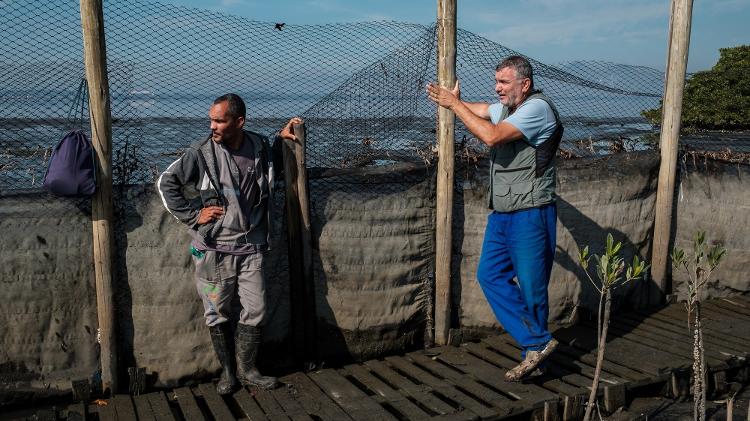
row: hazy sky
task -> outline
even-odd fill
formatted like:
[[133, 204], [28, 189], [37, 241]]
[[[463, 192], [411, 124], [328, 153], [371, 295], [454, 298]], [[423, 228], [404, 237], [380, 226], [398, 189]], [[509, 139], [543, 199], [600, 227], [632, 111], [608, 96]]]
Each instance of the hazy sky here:
[[[664, 69], [670, 0], [458, 0], [458, 27], [478, 34], [548, 64], [579, 60], [600, 60], [626, 64], [641, 65]], [[426, 24], [435, 22], [437, 0], [162, 0], [160, 2], [213, 10], [261, 21], [306, 24], [386, 20]], [[688, 71], [707, 70], [717, 61], [719, 48], [750, 43], [750, 0], [694, 0], [694, 6]]]

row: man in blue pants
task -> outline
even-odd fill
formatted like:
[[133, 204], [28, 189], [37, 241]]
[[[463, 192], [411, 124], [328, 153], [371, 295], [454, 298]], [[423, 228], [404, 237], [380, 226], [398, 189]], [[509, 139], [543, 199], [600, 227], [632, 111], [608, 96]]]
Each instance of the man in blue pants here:
[[556, 244], [556, 214], [555, 193], [556, 171], [555, 155], [564, 131], [557, 111], [551, 100], [534, 88], [533, 71], [528, 60], [520, 56], [510, 56], [501, 61], [496, 68], [495, 90], [501, 102], [492, 104], [461, 101], [459, 83], [452, 91], [429, 83], [427, 90], [430, 99], [439, 105], [452, 110], [475, 136], [491, 148], [489, 206], [492, 212], [489, 216], [477, 276], [478, 280], [499, 322], [518, 343], [522, 349], [522, 362], [506, 373], [506, 381], [516, 381], [543, 373], [540, 365], [558, 346], [547, 328], [548, 308], [548, 286]]

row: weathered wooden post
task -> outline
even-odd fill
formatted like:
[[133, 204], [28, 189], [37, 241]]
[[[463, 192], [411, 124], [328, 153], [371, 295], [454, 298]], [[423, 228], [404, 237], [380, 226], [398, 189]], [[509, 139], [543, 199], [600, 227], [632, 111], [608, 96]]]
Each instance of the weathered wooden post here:
[[103, 391], [109, 390], [113, 395], [118, 392], [117, 362], [118, 358], [114, 307], [113, 266], [112, 262], [114, 246], [113, 228], [111, 152], [112, 148], [110, 99], [107, 70], [103, 10], [101, 0], [80, 0], [80, 7], [86, 76], [88, 84], [92, 144], [96, 155], [97, 190], [92, 200], [93, 249], [97, 298], [98, 328]]
[[[454, 179], [454, 142], [455, 114], [450, 110], [438, 106], [438, 121], [437, 140], [439, 147], [437, 178], [436, 227], [435, 293], [435, 343], [442, 345], [447, 344], [450, 327], [451, 303], [452, 215]], [[456, 81], [455, 71], [456, 57], [456, 0], [438, 0], [437, 5], [437, 76], [439, 85], [450, 89], [454, 88]]]
[[674, 196], [683, 95], [688, 57], [693, 0], [672, 0], [671, 7], [670, 28], [667, 65], [660, 139], [660, 150], [661, 158], [657, 192], [652, 253], [652, 266], [651, 275], [662, 296], [670, 293], [667, 276], [666, 276], [669, 263], [670, 244], [672, 228]]
[[310, 218], [307, 173], [305, 163], [305, 150], [306, 132], [304, 124], [293, 126], [297, 141], [284, 140], [283, 149], [284, 173], [286, 189], [285, 195], [287, 215], [289, 268], [293, 339], [295, 347], [295, 358], [300, 362], [304, 362], [305, 356], [315, 349], [315, 326], [316, 322], [314, 299], [312, 257], [312, 244], [310, 228]]

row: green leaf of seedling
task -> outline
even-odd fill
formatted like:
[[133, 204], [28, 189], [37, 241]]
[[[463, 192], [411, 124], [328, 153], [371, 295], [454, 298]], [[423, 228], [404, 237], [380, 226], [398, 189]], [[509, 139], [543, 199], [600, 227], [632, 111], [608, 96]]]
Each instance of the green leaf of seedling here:
[[612, 255], [611, 251], [613, 247], [613, 238], [610, 232], [607, 234], [606, 243], [606, 254], [608, 255]]
[[694, 260], [696, 265], [700, 265], [702, 259], [705, 254], [705, 231], [699, 231], [694, 234], [693, 242], [694, 254]]
[[589, 249], [587, 245], [583, 250], [579, 251], [579, 261], [583, 269], [586, 270], [588, 269], [589, 261], [590, 258], [589, 253]]
[[694, 243], [701, 246], [705, 243], [705, 235], [706, 235], [705, 231], [697, 231], [694, 235]]
[[622, 246], [622, 242], [617, 242], [614, 246], [612, 253], [612, 255], [613, 255], [617, 254], [620, 250]]
[[685, 260], [685, 253], [683, 249], [678, 248], [674, 247], [672, 251], [671, 258], [673, 266], [676, 268], [684, 264]]
[[726, 254], [726, 250], [721, 244], [717, 244], [710, 249], [708, 257], [709, 266], [712, 271], [720, 262]]

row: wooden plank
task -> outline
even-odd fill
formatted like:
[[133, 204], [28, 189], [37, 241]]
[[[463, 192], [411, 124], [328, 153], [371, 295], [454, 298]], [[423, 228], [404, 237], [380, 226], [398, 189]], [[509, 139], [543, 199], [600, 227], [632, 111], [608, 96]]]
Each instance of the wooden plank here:
[[[625, 338], [628, 340], [659, 351], [664, 354], [665, 359], [674, 358], [672, 368], [682, 368], [690, 366], [692, 363], [686, 355], [691, 355], [679, 352], [686, 343], [672, 341], [670, 338], [660, 337], [645, 329], [625, 325], [614, 320], [609, 323], [608, 334], [616, 337]], [[596, 330], [596, 325], [592, 322], [585, 322], [581, 324]]]
[[346, 414], [342, 408], [337, 405], [334, 401], [319, 388], [315, 382], [302, 373], [294, 373], [280, 380], [291, 388], [298, 401], [303, 407], [307, 413], [321, 419], [339, 421], [347, 421], [352, 419]]
[[[553, 369], [557, 366], [566, 371], [577, 374], [582, 377], [577, 379], [590, 387], [594, 374], [595, 366], [595, 357], [589, 355], [594, 363], [593, 366], [579, 359], [580, 351], [573, 351], [579, 355], [572, 357], [568, 354], [564, 354], [563, 350], [572, 349], [561, 343], [557, 350], [550, 355], [550, 364]], [[600, 382], [607, 384], [617, 384], [631, 382], [633, 378], [624, 378], [609, 372], [606, 365], [602, 370], [600, 376]], [[508, 342], [501, 336], [491, 336], [484, 339], [482, 342], [496, 349], [502, 349]], [[637, 373], [637, 378], [647, 378], [641, 373]]]
[[[702, 303], [702, 317], [704, 314], [707, 319], [719, 321], [730, 321], [736, 324], [740, 331], [748, 332], [748, 325], [750, 325], [750, 317], [738, 311], [729, 308], [725, 308], [717, 305], [711, 301]], [[748, 337], [744, 333], [743, 337]]]
[[449, 347], [441, 347], [433, 350], [441, 353], [436, 357], [441, 360], [485, 383], [499, 390], [505, 394], [524, 401], [526, 407], [530, 409], [542, 406], [544, 401], [549, 401], [556, 400], [559, 398], [553, 393], [535, 385], [504, 381], [504, 377], [505, 371], [494, 366], [461, 350]]
[[478, 420], [477, 415], [470, 411], [466, 410], [458, 410], [460, 411], [450, 414], [440, 415], [430, 418], [430, 420], [435, 421], [474, 421]]
[[222, 398], [216, 391], [216, 386], [212, 383], [203, 383], [197, 386], [209, 410], [215, 419], [217, 421], [233, 421], [236, 419], [231, 413], [231, 412]]
[[563, 401], [563, 408], [562, 421], [577, 421], [583, 419], [585, 413], [585, 409], [587, 401], [587, 397], [582, 396], [578, 396], [574, 397], [566, 396]]
[[462, 372], [457, 371], [442, 364], [422, 353], [423, 351], [408, 353], [406, 357], [430, 372], [445, 379], [485, 402], [491, 405], [500, 416], [509, 415], [517, 406], [514, 401], [475, 381], [471, 377], [467, 376]]
[[495, 412], [482, 402], [478, 401], [458, 390], [450, 384], [422, 369], [403, 357], [397, 356], [384, 358], [390, 365], [430, 387], [444, 396], [470, 411], [483, 418], [494, 416]]
[[154, 415], [147, 395], [138, 395], [133, 397], [133, 399], [136, 411], [137, 417], [139, 421], [155, 421], [156, 419]]
[[174, 421], [175, 417], [163, 392], [159, 391], [143, 395], [146, 396], [150, 404], [154, 416], [157, 421]]
[[[663, 324], [671, 326], [672, 329], [681, 331], [691, 336], [692, 334], [688, 329], [686, 313], [679, 314], [655, 313], [650, 316], [650, 320], [657, 321]], [[731, 347], [739, 352], [746, 353], [748, 348], [744, 341], [738, 340], [731, 336], [721, 335], [717, 336], [711, 332], [704, 332], [704, 342]]]
[[86, 410], [85, 405], [81, 402], [69, 405], [66, 409], [67, 415], [66, 421], [84, 421], [86, 418]]
[[431, 389], [424, 385], [418, 385], [394, 370], [382, 361], [372, 360], [364, 362], [364, 365], [377, 375], [398, 389], [400, 392], [412, 397], [421, 405], [438, 415], [455, 413], [455, 409], [451, 406], [430, 393]]
[[287, 415], [294, 421], [312, 421], [313, 419], [307, 414], [302, 406], [298, 403], [289, 389], [285, 388], [278, 388], [271, 391], [271, 393]]
[[95, 408], [98, 414], [98, 419], [101, 421], [118, 421], [115, 405], [112, 399], [105, 400], [106, 405], [96, 405]]
[[691, 392], [690, 388], [690, 384], [692, 379], [692, 369], [690, 370], [676, 370], [672, 373], [672, 377], [670, 381], [670, 389], [671, 397], [676, 398], [685, 398], [689, 397]]
[[[662, 355], [656, 350], [641, 345], [626, 338], [608, 335], [604, 361], [611, 361], [619, 364], [645, 373], [652, 376], [658, 376], [670, 372], [670, 360]], [[578, 324], [575, 328], [568, 328], [558, 329], [554, 334], [558, 340], [569, 345], [587, 351], [594, 352], [597, 348], [596, 330]]]
[[729, 312], [734, 315], [745, 320], [745, 321], [750, 322], [750, 308], [746, 307], [740, 303], [735, 301], [731, 301], [720, 299], [716, 299], [712, 300], [708, 300], [703, 303], [708, 307], [719, 309]]
[[424, 419], [431, 416], [409, 400], [403, 395], [373, 375], [366, 369], [359, 365], [354, 364], [344, 367], [344, 371], [372, 391], [378, 396], [382, 397], [384, 401], [389, 403], [393, 407], [407, 419]]
[[[709, 317], [703, 317], [704, 333], [704, 339], [707, 337], [712, 339], [723, 340], [746, 349], [750, 349], [750, 339], [737, 336], [737, 329], [728, 327], [719, 321], [718, 323]], [[687, 329], [687, 314], [685, 310], [675, 306], [671, 306], [651, 315], [651, 317], [670, 322], [674, 324], [680, 325]]]
[[[512, 368], [519, 364], [519, 361], [515, 361], [494, 352], [476, 343], [468, 343], [461, 346], [474, 355], [503, 369], [507, 370]], [[543, 387], [548, 390], [551, 390], [563, 396], [573, 396], [585, 393], [585, 391], [561, 381], [548, 375], [543, 375], [538, 378], [530, 379], [529, 382]]]
[[[670, 359], [660, 354], [658, 350], [639, 344], [625, 336], [618, 336], [614, 334], [608, 334], [605, 357], [605, 361], [611, 361], [632, 369], [637, 370], [652, 376], [657, 376], [670, 370]], [[580, 324], [572, 328], [558, 329], [555, 334], [561, 341], [573, 347], [588, 351], [595, 358], [598, 340], [595, 325]]]
[[289, 417], [271, 394], [269, 391], [260, 390], [256, 390], [254, 396], [255, 399], [258, 404], [265, 413], [267, 418], [272, 421], [284, 421], [289, 420]]
[[[626, 383], [638, 384], [642, 384], [653, 381], [653, 376], [636, 370], [606, 358], [605, 353], [605, 363], [602, 370], [613, 374], [625, 380]], [[583, 351], [579, 348], [575, 348], [562, 343], [558, 347], [555, 353], [552, 354], [552, 360], [560, 363], [566, 357], [574, 361], [578, 361], [591, 367], [590, 371], [592, 379], [596, 364], [596, 351], [590, 352]], [[589, 375], [588, 369], [585, 375]]]
[[707, 390], [714, 395], [722, 395], [727, 392], [728, 386], [727, 379], [727, 375], [726, 371], [718, 371], [713, 373], [713, 390]]
[[[622, 315], [621, 318], [631, 323], [641, 324], [654, 329], [661, 334], [669, 335], [677, 340], [681, 340], [692, 345], [692, 336], [688, 329], [686, 320], [680, 324], [675, 320], [666, 316], [657, 316], [645, 318], [641, 316]], [[747, 348], [728, 341], [717, 340], [711, 337], [704, 337], [704, 343], [712, 353], [728, 357], [735, 356], [744, 356], [747, 352]]]
[[[614, 334], [620, 336], [628, 335], [628, 338], [643, 345], [655, 348], [670, 355], [674, 355], [677, 359], [673, 368], [680, 369], [692, 366], [691, 356], [692, 354], [692, 347], [688, 342], [676, 340], [668, 336], [662, 335], [640, 326], [631, 326], [621, 320], [612, 320], [610, 326], [610, 331]], [[725, 361], [718, 359], [707, 351], [706, 356], [707, 363], [713, 367], [728, 367]]]
[[613, 386], [605, 386], [604, 397], [604, 407], [607, 412], [612, 413], [619, 408], [626, 404], [626, 392], [625, 385], [617, 385]]
[[115, 397], [109, 401], [114, 404], [115, 409], [118, 421], [136, 421], [136, 415], [134, 406], [130, 396], [126, 395], [119, 394], [114, 396]]
[[716, 305], [735, 310], [744, 314], [750, 316], [750, 302], [746, 298], [739, 296], [734, 297], [725, 297], [714, 300], [712, 300]]
[[545, 402], [543, 407], [533, 411], [530, 419], [534, 421], [559, 421], [560, 417], [559, 416], [558, 405], [553, 402]]
[[707, 328], [714, 329], [718, 326], [722, 327], [726, 333], [733, 335], [733, 339], [739, 340], [750, 345], [750, 320], [745, 316], [735, 312], [721, 308], [709, 305], [704, 305], [701, 314]]
[[255, 401], [248, 391], [244, 387], [232, 394], [233, 398], [240, 408], [243, 414], [249, 419], [255, 421], [266, 421], [268, 419], [260, 407]]
[[326, 369], [311, 373], [307, 375], [353, 419], [358, 420], [378, 419], [387, 420], [394, 420], [396, 419], [375, 401], [335, 371], [331, 369]]
[[174, 394], [183, 416], [187, 420], [201, 420], [205, 419], [200, 409], [190, 388], [186, 387], [182, 387], [174, 390]]

